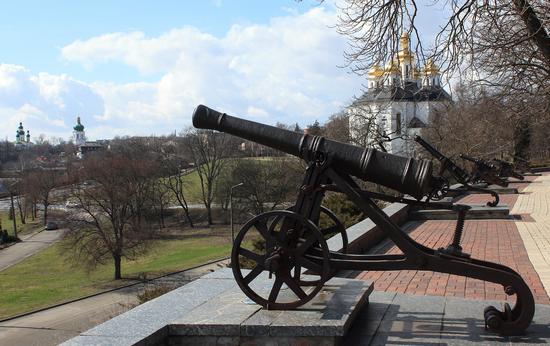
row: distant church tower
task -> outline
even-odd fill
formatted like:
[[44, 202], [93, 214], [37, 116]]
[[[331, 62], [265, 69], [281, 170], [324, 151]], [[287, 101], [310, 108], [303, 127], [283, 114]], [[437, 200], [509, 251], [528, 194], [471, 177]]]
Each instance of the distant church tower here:
[[[451, 101], [451, 97], [441, 86], [441, 81], [438, 67], [430, 59], [421, 70], [415, 63], [415, 58], [410, 50], [409, 37], [407, 33], [403, 33], [400, 38], [400, 49], [396, 58], [386, 63], [384, 67], [375, 64], [368, 72], [368, 78], [367, 91], [347, 108], [349, 118], [350, 132], [352, 139], [359, 145], [383, 146], [388, 152], [405, 156], [414, 156], [414, 144], [410, 140], [414, 135], [419, 133], [442, 108]], [[376, 143], [376, 139], [383, 137], [390, 140], [380, 144]]]
[[77, 117], [77, 125], [74, 126], [73, 136], [74, 144], [78, 146], [83, 145], [86, 141], [85, 133], [84, 131], [84, 127], [81, 123], [80, 117]]
[[28, 130], [27, 131], [25, 136], [25, 131], [21, 121], [16, 132], [16, 140], [15, 145], [16, 149], [20, 149], [25, 148], [30, 146], [30, 134]]
[[22, 124], [22, 122], [20, 122], [19, 126], [16, 133], [16, 145], [20, 145], [24, 144], [25, 140], [25, 133], [24, 128]]

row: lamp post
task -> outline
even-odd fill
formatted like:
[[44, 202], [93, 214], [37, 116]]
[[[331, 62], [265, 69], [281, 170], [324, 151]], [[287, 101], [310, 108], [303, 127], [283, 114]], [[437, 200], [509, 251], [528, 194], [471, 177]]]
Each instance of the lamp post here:
[[231, 230], [232, 244], [233, 244], [235, 239], [234, 234], [233, 215], [233, 205], [232, 201], [233, 193], [233, 189], [237, 187], [241, 186], [245, 183], [240, 183], [235, 185], [230, 188], [230, 224]]

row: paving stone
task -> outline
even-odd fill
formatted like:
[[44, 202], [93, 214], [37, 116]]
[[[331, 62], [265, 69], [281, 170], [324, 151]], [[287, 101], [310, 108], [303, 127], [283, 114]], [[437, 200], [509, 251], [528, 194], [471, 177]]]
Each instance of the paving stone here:
[[413, 296], [402, 294], [397, 294], [393, 300], [386, 313], [384, 316], [383, 320], [399, 320], [415, 318], [424, 320], [428, 319], [436, 321], [437, 320], [441, 321], [443, 319], [445, 304], [445, 297], [429, 296], [422, 297], [418, 296]]

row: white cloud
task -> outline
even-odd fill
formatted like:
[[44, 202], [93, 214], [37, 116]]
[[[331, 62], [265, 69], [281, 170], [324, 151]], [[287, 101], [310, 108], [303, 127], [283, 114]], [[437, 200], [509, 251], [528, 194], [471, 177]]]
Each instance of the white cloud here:
[[0, 136], [14, 139], [16, 128], [20, 122], [24, 122], [25, 128], [31, 130], [31, 137], [40, 135], [33, 128], [47, 134], [68, 138], [71, 133], [71, 126], [77, 115], [88, 117], [104, 113], [103, 100], [90, 86], [64, 75], [59, 76], [42, 73], [34, 75], [28, 70], [21, 66], [6, 64], [0, 64], [0, 117], [2, 124], [0, 131]]
[[[159, 76], [156, 82], [120, 84], [109, 82], [82, 83], [65, 76], [42, 74], [32, 76], [23, 68], [10, 66], [19, 77], [5, 77], [0, 68], [0, 110], [7, 103], [19, 103], [26, 101], [50, 116], [57, 114], [70, 125], [76, 113], [82, 115], [90, 137], [106, 137], [116, 135], [167, 133], [189, 126], [193, 110], [199, 102], [234, 115], [272, 123], [278, 122], [308, 124], [316, 119], [323, 120], [351, 100], [353, 95], [361, 92], [361, 79], [337, 67], [344, 63], [342, 55], [345, 45], [345, 39], [337, 34], [332, 26], [336, 20], [335, 12], [318, 6], [301, 15], [291, 13], [287, 16], [274, 18], [266, 25], [235, 25], [222, 37], [216, 37], [192, 27], [174, 29], [155, 37], [149, 37], [142, 32], [110, 33], [74, 42], [61, 49], [63, 59], [81, 64], [92, 70], [99, 64], [122, 63], [134, 68], [143, 75]], [[2, 97], [3, 88], [17, 97]]]

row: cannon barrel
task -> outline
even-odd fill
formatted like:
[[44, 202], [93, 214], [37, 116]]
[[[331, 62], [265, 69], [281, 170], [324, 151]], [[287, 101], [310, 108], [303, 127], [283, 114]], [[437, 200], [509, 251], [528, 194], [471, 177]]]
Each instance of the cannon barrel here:
[[443, 168], [449, 170], [455, 177], [459, 182], [464, 183], [470, 179], [469, 174], [465, 172], [462, 168], [458, 166], [429, 143], [420, 137], [420, 136], [416, 135], [413, 139], [423, 147], [442, 164]]
[[434, 188], [435, 182], [432, 176], [432, 161], [401, 157], [373, 149], [360, 147], [327, 139], [320, 136], [299, 133], [255, 122], [242, 119], [219, 112], [200, 104], [195, 110], [193, 116], [193, 124], [196, 128], [216, 130], [240, 137], [284, 152], [298, 157], [308, 161], [314, 160], [318, 154], [328, 156], [333, 168], [339, 172], [352, 175], [364, 180], [379, 184], [410, 195], [419, 199], [431, 192]]
[[472, 157], [465, 154], [461, 154], [460, 157], [465, 160], [472, 162], [481, 167], [483, 167], [487, 169], [491, 169], [496, 170], [496, 166], [482, 159]]

